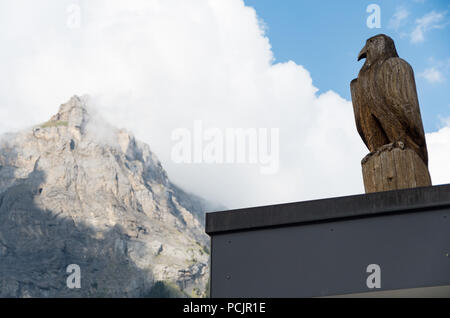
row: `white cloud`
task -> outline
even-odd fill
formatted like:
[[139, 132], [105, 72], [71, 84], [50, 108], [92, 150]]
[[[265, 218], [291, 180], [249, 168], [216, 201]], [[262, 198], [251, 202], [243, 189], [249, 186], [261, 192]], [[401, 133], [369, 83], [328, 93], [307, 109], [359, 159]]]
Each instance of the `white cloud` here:
[[[360, 160], [367, 152], [356, 131], [351, 103], [332, 91], [319, 95], [309, 72], [302, 66], [291, 62], [274, 64], [271, 48], [255, 12], [240, 0], [177, 0], [91, 1], [81, 2], [81, 28], [67, 28], [67, 8], [73, 1], [45, 0], [0, 2], [0, 40], [4, 43], [0, 55], [0, 133], [45, 121], [57, 111], [58, 105], [74, 94], [90, 94], [98, 111], [114, 125], [130, 129], [142, 140], [148, 143], [161, 160], [171, 179], [185, 188], [206, 198], [222, 202], [231, 208], [351, 194], [363, 192]], [[258, 166], [240, 165], [177, 164], [171, 161], [172, 131], [177, 128], [191, 128], [197, 119], [203, 120], [205, 126], [221, 128], [280, 128], [280, 169], [276, 175], [262, 175]]]
[[450, 182], [450, 171], [449, 167], [450, 157], [450, 118], [445, 122], [445, 126], [439, 130], [439, 131], [427, 134], [427, 143], [429, 154], [429, 168], [432, 179], [433, 185], [442, 184], [446, 184]]
[[406, 8], [402, 7], [397, 7], [396, 11], [389, 21], [388, 27], [395, 30], [396, 31], [398, 31], [400, 27], [404, 25], [410, 13], [409, 12]]
[[437, 12], [433, 11], [416, 20], [416, 26], [412, 32], [411, 31], [410, 38], [412, 43], [417, 43], [424, 42], [425, 38], [425, 34], [429, 31], [433, 29], [442, 28], [445, 26], [445, 23], [442, 23], [446, 15], [446, 12]]
[[442, 73], [437, 69], [435, 67], [431, 67], [426, 69], [421, 73], [419, 73], [419, 76], [425, 78], [428, 82], [433, 83], [437, 83], [442, 82], [444, 81], [444, 77]]

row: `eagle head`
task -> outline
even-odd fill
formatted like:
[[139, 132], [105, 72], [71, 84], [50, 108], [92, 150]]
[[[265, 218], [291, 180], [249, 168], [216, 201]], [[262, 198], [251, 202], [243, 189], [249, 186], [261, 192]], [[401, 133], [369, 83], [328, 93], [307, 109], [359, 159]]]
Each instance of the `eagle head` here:
[[383, 34], [379, 34], [368, 39], [365, 45], [358, 55], [358, 61], [364, 58], [366, 59], [366, 64], [370, 65], [379, 60], [382, 59], [384, 60], [391, 57], [398, 57], [394, 42], [389, 36]]

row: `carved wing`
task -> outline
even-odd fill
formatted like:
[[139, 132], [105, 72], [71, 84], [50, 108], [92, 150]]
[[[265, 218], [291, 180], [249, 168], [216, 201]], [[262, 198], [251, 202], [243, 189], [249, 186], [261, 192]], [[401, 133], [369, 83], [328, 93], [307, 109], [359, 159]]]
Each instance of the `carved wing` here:
[[428, 161], [424, 131], [421, 116], [418, 100], [413, 69], [407, 62], [400, 58], [390, 58], [384, 62], [380, 71], [382, 90], [384, 99], [384, 103], [389, 108], [389, 112], [394, 116], [402, 126], [402, 130], [417, 146], [419, 154], [427, 165]]
[[359, 84], [357, 79], [353, 79], [350, 84], [351, 93], [355, 119], [357, 130], [363, 141], [365, 145], [369, 148], [364, 132], [361, 115], [361, 111], [364, 101], [362, 97], [362, 89], [360, 85]]

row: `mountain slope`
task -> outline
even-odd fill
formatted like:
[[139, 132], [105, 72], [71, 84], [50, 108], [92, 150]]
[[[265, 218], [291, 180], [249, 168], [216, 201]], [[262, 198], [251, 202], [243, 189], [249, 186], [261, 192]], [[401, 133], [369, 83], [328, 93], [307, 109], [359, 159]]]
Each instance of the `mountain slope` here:
[[[61, 105], [59, 112], [47, 122], [26, 131], [3, 136], [0, 142], [0, 296], [7, 297], [110, 297], [147, 296], [157, 280], [176, 287], [192, 297], [204, 294], [209, 274], [209, 241], [203, 229], [205, 201], [185, 192], [171, 183], [160, 163], [147, 145], [138, 141], [129, 132], [111, 127], [87, 107], [84, 99], [74, 96], [68, 103]], [[65, 283], [69, 273], [65, 271], [69, 264], [78, 264], [81, 270], [81, 288], [69, 289]]]

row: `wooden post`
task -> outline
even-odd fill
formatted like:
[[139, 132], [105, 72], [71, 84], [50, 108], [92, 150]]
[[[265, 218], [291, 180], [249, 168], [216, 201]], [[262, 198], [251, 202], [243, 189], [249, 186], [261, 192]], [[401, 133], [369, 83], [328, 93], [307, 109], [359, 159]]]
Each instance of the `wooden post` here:
[[366, 193], [376, 192], [400, 189], [427, 186], [431, 186], [431, 180], [428, 169], [422, 159], [412, 149], [406, 148], [402, 142], [398, 142], [383, 146], [376, 151], [366, 156], [362, 161], [362, 170], [365, 189]]

